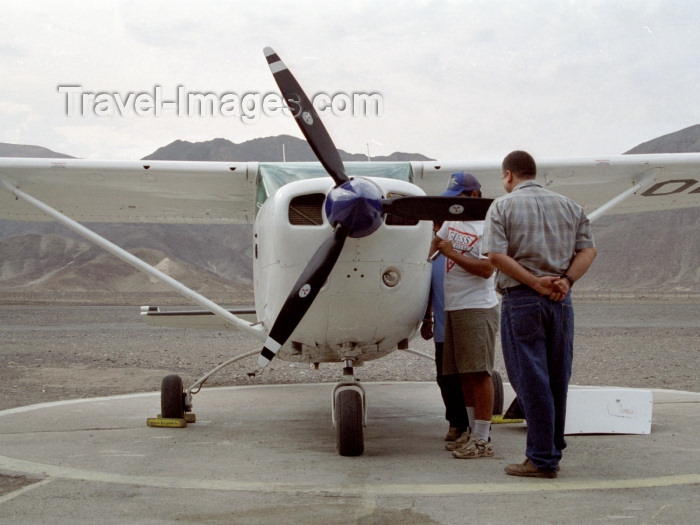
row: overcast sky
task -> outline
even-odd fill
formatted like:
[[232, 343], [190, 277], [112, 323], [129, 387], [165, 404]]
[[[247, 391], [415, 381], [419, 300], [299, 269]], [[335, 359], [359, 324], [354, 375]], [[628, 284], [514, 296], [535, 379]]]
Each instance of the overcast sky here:
[[[277, 51], [310, 96], [327, 93], [338, 104], [354, 93], [374, 94], [381, 100], [381, 113], [370, 110], [355, 116], [326, 110], [323, 119], [337, 146], [349, 152], [383, 156], [395, 151], [422, 153], [438, 160], [499, 159], [512, 149], [526, 149], [540, 157], [617, 155], [647, 140], [700, 123], [700, 3], [688, 1], [492, 1], [437, 2], [354, 1], [335, 8], [330, 1], [210, 1], [12, 2], [0, 0], [0, 142], [40, 145], [75, 157], [136, 160], [175, 140], [204, 141], [220, 137], [236, 142], [278, 134], [301, 135], [292, 119], [254, 102], [278, 91], [261, 50], [268, 45]], [[190, 117], [168, 105], [179, 93], [210, 94], [228, 114], [206, 115], [186, 104]], [[236, 113], [234, 102], [245, 95], [258, 115], [250, 123]], [[69, 107], [69, 99], [87, 102]]]

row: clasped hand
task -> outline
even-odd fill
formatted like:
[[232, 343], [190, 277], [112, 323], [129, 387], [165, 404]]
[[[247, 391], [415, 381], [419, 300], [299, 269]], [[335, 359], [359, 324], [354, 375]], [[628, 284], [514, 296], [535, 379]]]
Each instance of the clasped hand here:
[[559, 302], [565, 298], [570, 289], [570, 282], [565, 278], [554, 276], [542, 276], [537, 278], [535, 285], [532, 288], [542, 295], [547, 297], [551, 300]]

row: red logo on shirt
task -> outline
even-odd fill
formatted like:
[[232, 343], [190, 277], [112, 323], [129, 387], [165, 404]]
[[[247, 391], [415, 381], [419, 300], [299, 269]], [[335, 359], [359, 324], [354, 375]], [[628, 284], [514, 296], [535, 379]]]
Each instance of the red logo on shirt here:
[[[463, 254], [468, 253], [472, 251], [479, 238], [476, 234], [469, 232], [463, 232], [450, 228], [448, 231], [448, 240], [452, 242], [453, 248]], [[452, 259], [447, 259], [446, 268], [448, 272], [454, 267], [455, 263]]]

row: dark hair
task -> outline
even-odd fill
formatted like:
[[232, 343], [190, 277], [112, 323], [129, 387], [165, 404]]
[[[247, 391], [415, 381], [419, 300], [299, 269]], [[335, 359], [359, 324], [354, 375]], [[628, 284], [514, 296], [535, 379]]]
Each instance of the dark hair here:
[[502, 163], [502, 168], [503, 172], [510, 171], [519, 178], [522, 179], [534, 178], [537, 172], [535, 160], [530, 154], [524, 151], [517, 150], [508, 154], [504, 159]]

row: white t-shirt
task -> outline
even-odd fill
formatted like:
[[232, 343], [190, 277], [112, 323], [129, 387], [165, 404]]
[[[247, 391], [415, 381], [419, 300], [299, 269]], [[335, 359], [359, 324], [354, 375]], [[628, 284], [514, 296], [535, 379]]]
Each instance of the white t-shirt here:
[[[472, 308], [491, 308], [499, 304], [494, 285], [494, 275], [487, 279], [470, 273], [447, 257], [446, 262], [444, 285], [445, 310], [450, 311]], [[484, 221], [446, 221], [436, 235], [442, 239], [451, 241], [454, 249], [466, 256], [482, 259], [488, 258], [481, 253], [481, 243], [484, 227]]]

